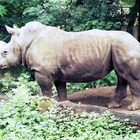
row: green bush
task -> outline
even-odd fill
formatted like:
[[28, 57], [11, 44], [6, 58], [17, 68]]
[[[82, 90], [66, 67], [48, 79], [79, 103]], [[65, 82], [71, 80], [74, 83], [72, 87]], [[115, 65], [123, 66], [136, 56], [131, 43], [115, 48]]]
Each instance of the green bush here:
[[91, 29], [95, 28], [102, 29], [108, 29], [106, 30], [115, 29], [120, 30], [121, 26], [121, 19], [124, 13], [120, 13], [120, 6], [118, 2], [119, 1], [99, 0], [89, 0], [85, 1], [69, 0], [59, 0], [42, 1], [39, 0], [36, 4], [32, 6], [25, 9], [24, 8], [23, 17], [25, 17], [32, 18], [41, 22], [47, 25], [59, 26], [59, 27], [68, 31], [78, 31]]
[[[0, 81], [0, 90], [2, 94], [19, 94], [19, 93], [23, 91], [21, 90], [26, 90], [26, 92], [30, 92], [33, 95], [38, 94], [40, 93], [40, 89], [36, 81], [32, 81], [30, 75], [27, 71], [23, 71], [25, 72], [21, 72], [21, 73], [18, 78], [17, 76], [15, 79], [15, 77], [10, 75], [9, 73], [5, 73], [4, 79], [3, 77]], [[16, 92], [17, 90], [18, 92], [18, 93]], [[20, 90], [22, 91], [19, 91]]]
[[58, 107], [55, 105], [47, 111], [43, 113], [39, 112], [39, 106], [41, 98], [40, 96], [32, 96], [26, 93], [20, 93], [22, 94], [17, 94], [10, 97], [11, 99], [7, 102], [0, 102], [0, 139], [3, 140], [61, 140], [112, 140], [110, 139], [116, 140], [120, 139], [129, 140], [134, 140], [132, 139], [139, 140], [140, 138], [140, 132], [132, 129], [130, 126], [126, 126], [125, 124], [118, 122], [116, 118], [108, 113], [104, 113], [103, 115], [83, 113], [81, 114], [74, 113], [70, 108]]

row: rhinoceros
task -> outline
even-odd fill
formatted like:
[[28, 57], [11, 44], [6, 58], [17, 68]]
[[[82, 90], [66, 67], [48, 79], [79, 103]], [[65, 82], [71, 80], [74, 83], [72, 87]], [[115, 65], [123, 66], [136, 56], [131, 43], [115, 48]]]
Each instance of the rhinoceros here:
[[51, 26], [46, 26], [36, 21], [31, 21], [26, 24], [20, 28], [14, 27], [10, 27], [6, 26], [7, 31], [12, 34], [11, 39], [3, 48], [7, 49], [0, 52], [0, 69], [18, 65], [22, 63], [32, 70], [34, 71], [36, 81], [37, 81], [42, 91], [43, 95], [47, 96], [51, 96], [51, 91], [53, 83], [57, 90], [60, 101], [67, 100], [66, 83], [71, 82], [75, 83], [78, 82], [88, 82], [96, 80], [102, 78], [107, 74], [114, 69], [118, 77], [118, 81], [116, 89], [115, 94], [108, 106], [110, 108], [121, 107], [121, 100], [127, 96], [127, 85], [129, 85], [130, 89], [133, 99], [132, 104], [127, 109], [134, 110], [140, 109], [140, 44], [133, 36], [126, 32], [122, 31], [110, 31], [94, 29], [86, 31], [76, 32], [67, 32], [55, 27]]

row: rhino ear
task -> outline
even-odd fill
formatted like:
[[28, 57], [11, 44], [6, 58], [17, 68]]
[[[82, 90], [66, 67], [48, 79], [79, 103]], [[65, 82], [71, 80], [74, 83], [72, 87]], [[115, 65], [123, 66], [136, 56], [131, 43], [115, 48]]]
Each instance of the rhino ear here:
[[14, 30], [15, 29], [20, 29], [15, 25], [13, 25]]
[[17, 33], [16, 29], [10, 27], [6, 25], [5, 24], [6, 29], [8, 32], [8, 33], [12, 34], [12, 35]]

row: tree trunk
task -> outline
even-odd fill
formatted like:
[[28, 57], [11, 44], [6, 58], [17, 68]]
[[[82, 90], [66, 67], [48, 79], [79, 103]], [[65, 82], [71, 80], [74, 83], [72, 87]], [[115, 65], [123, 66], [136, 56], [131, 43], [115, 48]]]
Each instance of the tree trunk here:
[[[133, 27], [137, 17], [138, 17], [138, 19], [139, 29], [137, 30], [140, 30], [140, 0], [136, 0], [134, 5], [130, 10], [129, 16], [128, 19], [127, 31], [132, 34], [133, 30]], [[140, 31], [139, 31], [138, 35], [138, 39], [140, 42]], [[139, 12], [139, 15], [136, 14], [138, 14]]]

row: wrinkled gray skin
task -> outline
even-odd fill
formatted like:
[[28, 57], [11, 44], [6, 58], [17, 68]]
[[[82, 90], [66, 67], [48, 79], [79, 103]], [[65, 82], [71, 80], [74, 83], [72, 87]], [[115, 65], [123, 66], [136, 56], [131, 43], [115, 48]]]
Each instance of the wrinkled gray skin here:
[[[134, 37], [127, 33], [122, 31], [114, 31], [92, 30], [80, 32], [66, 32], [54, 27], [49, 26], [45, 26], [38, 22], [30, 22], [26, 24], [26, 25], [19, 29], [15, 27], [14, 28], [6, 27], [8, 32], [12, 35], [10, 42], [2, 47], [0, 51], [0, 67], [5, 68], [21, 64], [22, 62], [35, 72], [35, 78], [40, 86], [43, 94], [47, 96], [51, 96], [51, 91], [53, 83], [54, 83], [57, 89], [58, 95], [60, 100], [67, 100], [66, 85], [67, 82], [88, 82], [102, 78], [112, 70], [114, 69], [116, 71], [118, 78], [118, 82], [116, 90], [114, 97], [108, 106], [109, 108], [116, 107], [120, 107], [120, 101], [126, 97], [127, 85], [129, 85], [132, 94], [133, 100], [132, 104], [127, 109], [134, 110], [140, 109], [140, 44]], [[3, 48], [8, 49], [5, 53]]]

